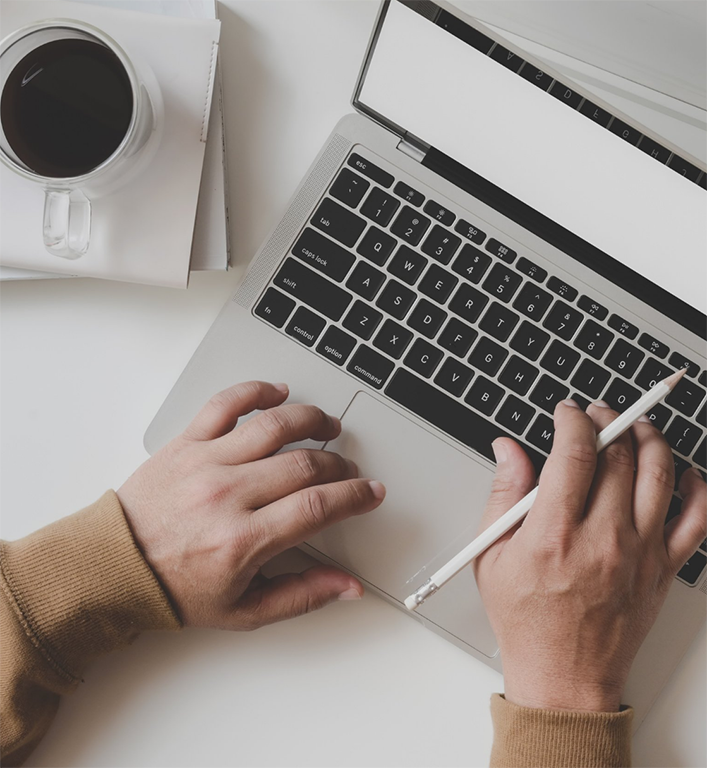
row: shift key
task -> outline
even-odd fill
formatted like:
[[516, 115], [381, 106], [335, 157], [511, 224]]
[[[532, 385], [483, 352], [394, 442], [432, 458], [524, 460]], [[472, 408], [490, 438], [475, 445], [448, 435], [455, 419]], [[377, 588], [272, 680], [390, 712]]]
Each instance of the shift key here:
[[296, 261], [292, 258], [288, 258], [279, 271], [273, 281], [274, 285], [332, 320], [339, 320], [351, 302], [352, 298], [350, 294]]

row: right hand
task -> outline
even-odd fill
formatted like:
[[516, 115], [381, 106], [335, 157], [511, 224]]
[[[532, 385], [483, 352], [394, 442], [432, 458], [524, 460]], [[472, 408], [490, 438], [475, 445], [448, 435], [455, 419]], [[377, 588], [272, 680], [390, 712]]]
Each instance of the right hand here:
[[[337, 599], [357, 599], [364, 592], [359, 580], [335, 568], [323, 565], [267, 579], [259, 569], [277, 554], [300, 543], [334, 523], [377, 508], [386, 494], [380, 482], [359, 478], [355, 464], [333, 452], [303, 449], [277, 454], [286, 444], [311, 439], [324, 442], [339, 436], [341, 421], [310, 405], [282, 405], [288, 394], [287, 386], [251, 381], [220, 392], [206, 404], [187, 429], [141, 466], [116, 493], [140, 549], [166, 591], [185, 625], [243, 630], [306, 613]], [[236, 426], [239, 417], [256, 410], [262, 411], [241, 426]]]
[[[661, 433], [648, 422], [640, 422], [597, 456], [595, 448], [596, 435], [618, 415], [606, 406], [591, 405], [586, 414], [571, 401], [563, 401], [556, 408], [553, 450], [541, 474], [537, 499], [525, 520], [482, 554], [473, 564], [477, 582], [502, 654], [506, 699], [530, 707], [575, 710], [618, 711], [631, 663], [657, 615], [677, 572], [703, 541], [707, 525], [707, 487], [695, 469], [684, 473], [681, 479], [682, 513], [665, 526], [665, 519], [674, 484], [672, 453]], [[481, 527], [486, 528], [535, 487], [534, 467], [518, 443], [502, 438], [494, 443], [498, 459], [497, 474]]]

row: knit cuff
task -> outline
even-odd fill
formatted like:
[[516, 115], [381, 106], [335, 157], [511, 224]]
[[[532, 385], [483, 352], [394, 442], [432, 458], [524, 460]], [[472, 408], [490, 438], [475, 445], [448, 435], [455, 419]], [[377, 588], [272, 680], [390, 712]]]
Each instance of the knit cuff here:
[[94, 504], [14, 542], [0, 542], [0, 567], [4, 589], [29, 638], [58, 673], [71, 680], [79, 679], [83, 671], [92, 659], [131, 643], [141, 631], [164, 629], [175, 630], [180, 628], [180, 622], [161, 586], [137, 547], [116, 494], [109, 490]]
[[490, 764], [492, 768], [615, 768], [629, 766], [631, 758], [631, 731], [633, 711], [630, 707], [611, 713], [536, 709], [517, 705], [506, 700], [503, 695], [494, 694], [491, 699], [491, 711], [494, 728], [494, 739]]

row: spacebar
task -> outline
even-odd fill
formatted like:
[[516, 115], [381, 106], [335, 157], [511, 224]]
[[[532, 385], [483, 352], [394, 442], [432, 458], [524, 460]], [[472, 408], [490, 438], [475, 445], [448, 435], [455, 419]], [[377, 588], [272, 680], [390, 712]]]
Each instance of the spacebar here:
[[[386, 394], [393, 400], [455, 439], [494, 462], [495, 460], [491, 444], [497, 437], [513, 437], [490, 421], [403, 369], [398, 369], [385, 390]], [[538, 471], [542, 466], [546, 457], [523, 443], [523, 447]]]

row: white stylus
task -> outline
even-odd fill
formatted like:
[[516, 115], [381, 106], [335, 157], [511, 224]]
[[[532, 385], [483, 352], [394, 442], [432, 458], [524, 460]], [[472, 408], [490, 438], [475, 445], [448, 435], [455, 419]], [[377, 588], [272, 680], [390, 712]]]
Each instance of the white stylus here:
[[[538, 485], [534, 490], [529, 493], [437, 571], [418, 589], [405, 599], [404, 604], [410, 610], [416, 610], [428, 597], [436, 592], [448, 581], [476, 558], [527, 515], [538, 495]], [[596, 449], [599, 453], [626, 431], [642, 416], [667, 396], [684, 374], [686, 369], [682, 369], [657, 383], [634, 404], [621, 414], [597, 436]]]

